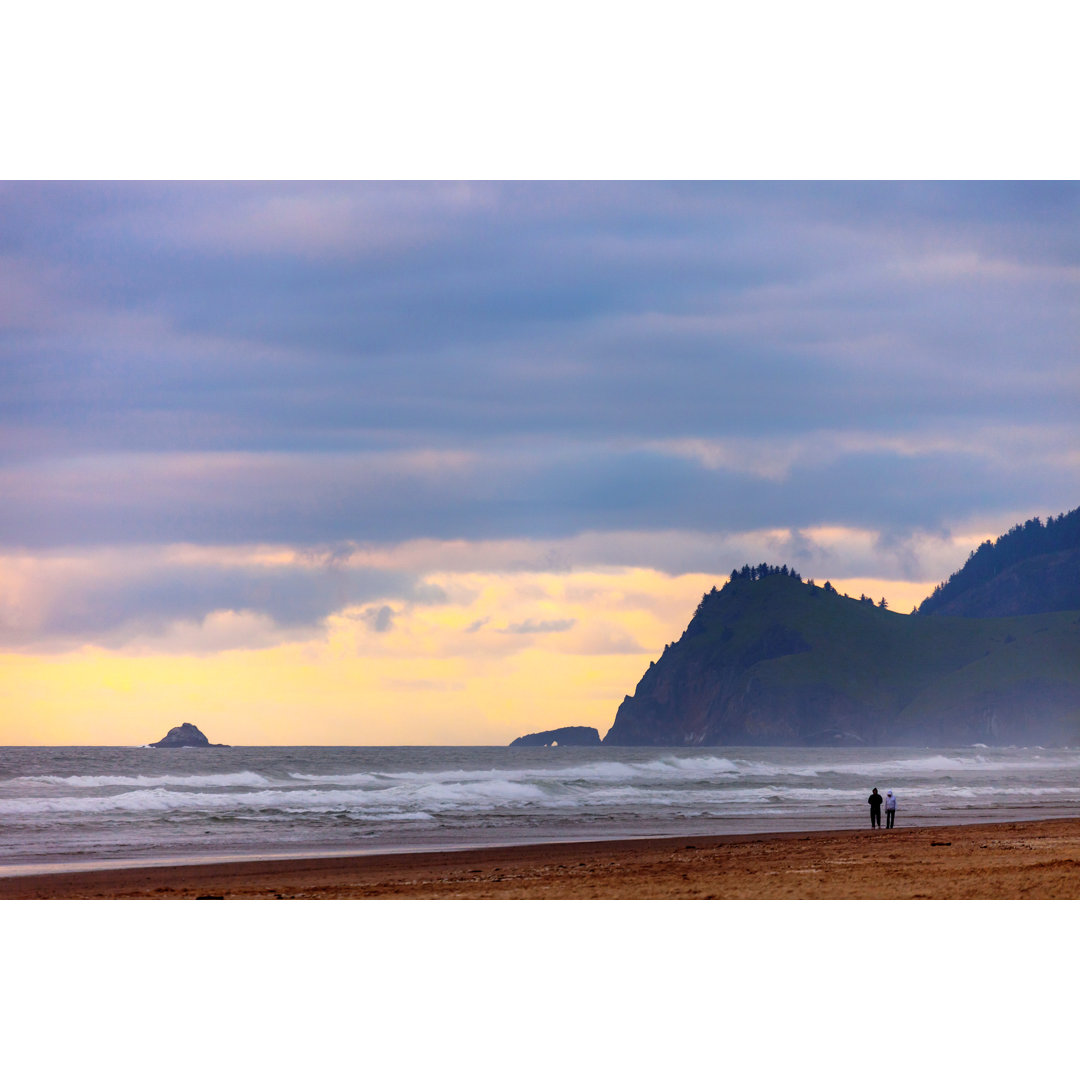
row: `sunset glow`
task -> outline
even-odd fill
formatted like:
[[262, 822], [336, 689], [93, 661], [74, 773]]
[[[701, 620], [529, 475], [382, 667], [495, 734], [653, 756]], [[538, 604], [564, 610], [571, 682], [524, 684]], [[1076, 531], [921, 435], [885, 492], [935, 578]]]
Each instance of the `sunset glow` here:
[[612, 183], [46, 184], [0, 183], [0, 317], [4, 379], [0, 468], [0, 743], [140, 745], [189, 720], [227, 744], [504, 744], [526, 731], [575, 724], [605, 730], [652, 660], [682, 633], [701, 596], [745, 563], [769, 562], [907, 614], [981, 542], [1028, 518], [1076, 506], [1080, 467], [1075, 444], [1077, 275], [1065, 239], [1078, 207], [1076, 184], [662, 184]]

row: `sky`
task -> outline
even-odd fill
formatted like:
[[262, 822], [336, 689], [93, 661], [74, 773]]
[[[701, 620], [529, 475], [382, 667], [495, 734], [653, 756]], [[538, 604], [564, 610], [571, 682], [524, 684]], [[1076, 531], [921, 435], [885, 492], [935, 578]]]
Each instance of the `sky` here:
[[681, 633], [702, 594], [743, 563], [772, 562], [907, 613], [979, 545], [1019, 521], [1080, 506], [1080, 230], [1080, 185], [1069, 182], [1, 182], [0, 191], [0, 744], [142, 744], [189, 720], [215, 741], [236, 744], [504, 744], [521, 733], [578, 723], [606, 730], [650, 662]]

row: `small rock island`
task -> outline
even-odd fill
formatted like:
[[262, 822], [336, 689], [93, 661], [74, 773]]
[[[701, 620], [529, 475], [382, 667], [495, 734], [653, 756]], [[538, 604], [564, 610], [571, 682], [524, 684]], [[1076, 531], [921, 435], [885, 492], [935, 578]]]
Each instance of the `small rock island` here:
[[511, 746], [600, 746], [601, 742], [598, 730], [592, 727], [582, 726], [568, 726], [547, 731], [524, 735], [512, 741]]
[[227, 744], [211, 744], [207, 738], [194, 724], [185, 722], [181, 725], [170, 729], [166, 736], [159, 741], [149, 744], [151, 747], [158, 748], [216, 747], [227, 747]]

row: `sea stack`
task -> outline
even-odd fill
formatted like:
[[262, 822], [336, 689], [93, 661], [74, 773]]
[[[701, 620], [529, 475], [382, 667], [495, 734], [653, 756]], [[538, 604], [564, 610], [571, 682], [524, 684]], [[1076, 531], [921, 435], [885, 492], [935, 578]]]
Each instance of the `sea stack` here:
[[193, 723], [185, 723], [171, 729], [164, 738], [148, 745], [157, 748], [217, 747], [226, 747], [228, 744], [211, 744], [203, 733]]
[[601, 742], [598, 730], [592, 727], [582, 726], [568, 726], [547, 731], [524, 735], [512, 741], [511, 746], [600, 746]]

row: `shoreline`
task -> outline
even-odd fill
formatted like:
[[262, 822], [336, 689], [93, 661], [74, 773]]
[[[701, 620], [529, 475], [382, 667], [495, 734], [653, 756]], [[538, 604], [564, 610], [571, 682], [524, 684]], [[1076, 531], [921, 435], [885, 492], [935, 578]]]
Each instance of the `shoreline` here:
[[[482, 843], [470, 837], [444, 844], [409, 846], [390, 845], [367, 847], [314, 847], [303, 850], [234, 850], [208, 851], [192, 854], [169, 853], [139, 857], [103, 857], [0, 864], [0, 883], [10, 878], [48, 876], [124, 870], [181, 868], [223, 864], [264, 863], [334, 859], [365, 859], [386, 856], [413, 856], [467, 853], [492, 849], [524, 849], [555, 845], [606, 844], [641, 841], [729, 841], [790, 837], [796, 834], [858, 833], [871, 831], [860, 825], [850, 824], [822, 826], [819, 822], [767, 829], [729, 828], [714, 832], [668, 832], [597, 835], [591, 832], [576, 836], [545, 835], [540, 839], [528, 839], [527, 835]], [[915, 823], [898, 826], [904, 829], [954, 828], [964, 826], [986, 826], [1057, 821], [1080, 820], [1075, 811], [1064, 813], [1033, 812], [1020, 817], [998, 816], [1008, 811], [997, 811], [955, 822], [927, 821], [923, 815], [905, 814], [905, 822], [915, 817]]]
[[854, 829], [547, 842], [424, 852], [236, 858], [224, 861], [34, 872], [0, 877], [0, 899], [790, 899], [1080, 899], [1080, 818], [1053, 818], [996, 823], [899, 827], [892, 830]]

